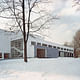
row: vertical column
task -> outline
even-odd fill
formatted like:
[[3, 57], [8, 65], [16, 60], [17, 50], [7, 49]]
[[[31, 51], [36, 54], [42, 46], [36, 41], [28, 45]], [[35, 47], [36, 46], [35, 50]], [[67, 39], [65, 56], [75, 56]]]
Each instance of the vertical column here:
[[4, 59], [4, 52], [2, 52], [2, 59]]
[[47, 55], [47, 48], [45, 48], [45, 57], [49, 57]]

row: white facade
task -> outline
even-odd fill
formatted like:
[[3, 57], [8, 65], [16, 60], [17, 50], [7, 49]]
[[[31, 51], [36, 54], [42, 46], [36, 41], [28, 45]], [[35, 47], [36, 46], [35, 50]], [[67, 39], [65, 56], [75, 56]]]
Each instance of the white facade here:
[[[60, 54], [61, 52], [60, 56], [63, 57], [64, 57], [64, 53], [72, 53], [74, 57], [74, 48], [68, 47], [54, 43], [46, 41], [42, 39], [34, 38], [30, 37], [29, 40], [29, 41], [28, 45], [29, 43], [28, 47], [32, 48], [30, 49], [27, 50], [30, 50], [28, 53], [33, 53], [34, 55], [35, 50], [34, 52], [34, 46], [30, 44], [32, 43], [30, 42], [36, 42], [36, 44], [37, 46], [37, 43], [41, 43], [41, 47], [43, 44], [47, 44], [47, 47], [49, 47], [49, 45], [52, 46], [53, 49], [54, 47], [59, 50]], [[32, 49], [33, 49], [32, 52], [31, 49]]]
[[[73, 52], [74, 54], [74, 49], [70, 47], [68, 47], [54, 43], [46, 41], [42, 38], [39, 36], [34, 35], [30, 35], [29, 37], [27, 49], [28, 51], [27, 50], [28, 54], [27, 52], [27, 57], [35, 57], [34, 53], [35, 53], [34, 45], [31, 44], [31, 42], [35, 42], [35, 45], [37, 45], [37, 43], [41, 43], [41, 47], [43, 44], [46, 44], [48, 48], [49, 45], [53, 47], [57, 47], [55, 48], [58, 49], [61, 54], [59, 55], [62, 57], [64, 57], [64, 53], [68, 52], [66, 53], [72, 53], [74, 56]], [[20, 32], [19, 34], [14, 36], [13, 34], [12, 41], [15, 40], [22, 38], [21, 34], [22, 35]]]
[[10, 49], [10, 37], [9, 32], [7, 32], [3, 30], [0, 29], [0, 53], [2, 54], [2, 58], [0, 59], [4, 59], [4, 53], [10, 53], [11, 52]]
[[[39, 36], [33, 35], [35, 36], [31, 35], [29, 37], [27, 51], [28, 49], [27, 53], [27, 57], [35, 57], [35, 53], [34, 55], [35, 52], [34, 45], [31, 44], [31, 42], [35, 42], [35, 44], [36, 46], [39, 42], [41, 45], [41, 47], [44, 43], [45, 45], [46, 43], [47, 47], [51, 47], [54, 48], [54, 47], [60, 51], [58, 52], [61, 52], [60, 56], [61, 54], [62, 58], [64, 56], [64, 52], [72, 53], [73, 54], [74, 53], [74, 49], [69, 47], [64, 46], [50, 42], [46, 41], [42, 38]], [[4, 53], [9, 53], [11, 56], [11, 49], [12, 49], [11, 45], [11, 41], [15, 41], [16, 40], [24, 38], [23, 37], [21, 32], [20, 32], [17, 34], [13, 34], [9, 35], [8, 33], [8, 36], [4, 30], [0, 30], [0, 53], [2, 53], [2, 58], [4, 58]], [[22, 52], [24, 51], [22, 50], [17, 49], [19, 48], [13, 47], [14, 49], [15, 50], [20, 53], [23, 54]], [[23, 55], [23, 57], [24, 57], [24, 56]]]

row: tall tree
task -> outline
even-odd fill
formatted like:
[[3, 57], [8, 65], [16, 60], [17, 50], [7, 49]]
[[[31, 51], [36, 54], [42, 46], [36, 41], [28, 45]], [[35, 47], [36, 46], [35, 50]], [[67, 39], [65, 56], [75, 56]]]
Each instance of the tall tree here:
[[80, 30], [78, 30], [75, 35], [73, 41], [75, 53], [75, 56], [78, 56], [78, 53], [76, 52], [80, 51]]
[[[32, 33], [35, 32], [40, 31], [42, 29], [46, 29], [47, 27], [45, 26], [43, 26], [52, 20], [54, 19], [58, 19], [57, 18], [46, 13], [45, 14], [45, 10], [43, 9], [39, 9], [41, 3], [42, 4], [47, 4], [50, 2], [47, 0], [1, 0], [0, 3], [0, 16], [1, 18], [5, 18], [9, 20], [10, 21], [12, 22], [9, 24], [7, 23], [9, 27], [10, 30], [16, 31], [16, 28], [18, 32], [20, 29], [23, 35], [24, 45], [24, 61], [27, 62], [27, 45], [26, 45], [28, 41], [29, 33], [32, 32]], [[35, 17], [34, 15], [35, 13]]]
[[[27, 62], [27, 53], [26, 48], [27, 50], [26, 44], [27, 46], [26, 41], [26, 37], [25, 24], [25, 1], [23, 0], [22, 6], [23, 14], [23, 34], [24, 46], [24, 61]], [[27, 25], [29, 28], [29, 22], [28, 20], [28, 25]], [[26, 33], [29, 34], [29, 33], [30, 32]], [[28, 1], [29, 1], [30, 0], [28, 0]], [[29, 17], [30, 17], [30, 16], [29, 15]], [[28, 37], [27, 36], [27, 38], [28, 38]]]

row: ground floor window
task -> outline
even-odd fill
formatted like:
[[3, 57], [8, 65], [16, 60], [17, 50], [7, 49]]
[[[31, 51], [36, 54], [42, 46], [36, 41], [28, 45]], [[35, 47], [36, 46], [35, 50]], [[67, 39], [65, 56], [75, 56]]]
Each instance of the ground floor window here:
[[62, 57], [73, 57], [73, 53], [63, 52], [59, 52], [59, 56]]
[[73, 54], [71, 52], [70, 56], [73, 57]]

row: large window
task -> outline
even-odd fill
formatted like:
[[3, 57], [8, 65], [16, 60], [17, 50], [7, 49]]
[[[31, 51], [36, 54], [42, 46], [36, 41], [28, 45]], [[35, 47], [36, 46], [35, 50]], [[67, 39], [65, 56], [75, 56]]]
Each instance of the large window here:
[[23, 39], [19, 39], [11, 41], [11, 52], [12, 58], [23, 57], [23, 52], [22, 54], [23, 46]]

